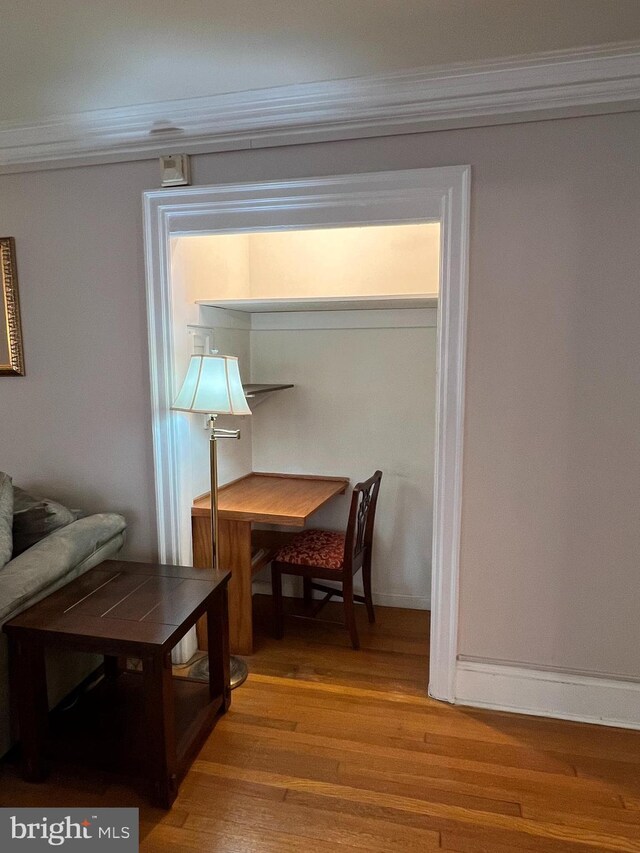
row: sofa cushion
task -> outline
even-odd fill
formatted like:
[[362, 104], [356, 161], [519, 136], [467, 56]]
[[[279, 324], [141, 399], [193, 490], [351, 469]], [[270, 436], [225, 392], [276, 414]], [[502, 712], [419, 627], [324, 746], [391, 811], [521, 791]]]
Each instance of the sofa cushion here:
[[113, 513], [99, 513], [78, 520], [57, 530], [9, 562], [0, 573], [0, 623], [14, 613], [33, 603], [53, 588], [64, 576], [73, 572], [74, 568], [100, 550], [104, 544], [123, 533], [127, 524], [121, 515]]
[[13, 525], [13, 557], [17, 556], [54, 531], [71, 523], [78, 518], [79, 511], [71, 510], [51, 499], [34, 497], [18, 487], [14, 486]]
[[0, 472], [0, 569], [11, 560], [13, 544], [12, 530], [13, 508], [13, 488], [11, 478], [5, 472]]

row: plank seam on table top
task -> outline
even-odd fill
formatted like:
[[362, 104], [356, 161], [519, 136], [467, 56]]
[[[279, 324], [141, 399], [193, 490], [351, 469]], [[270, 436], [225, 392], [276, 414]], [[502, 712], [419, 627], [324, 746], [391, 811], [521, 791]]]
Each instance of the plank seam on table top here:
[[[141, 617], [135, 621], [141, 622], [145, 620], [152, 612], [162, 605], [163, 601], [160, 600], [152, 607]], [[180, 623], [167, 623], [161, 622], [155, 624], [182, 624]], [[183, 581], [177, 586], [180, 586], [185, 582]], [[171, 591], [175, 593], [175, 590]]]
[[[24, 630], [46, 635], [59, 636], [67, 634], [81, 636], [94, 639], [107, 639], [102, 634], [95, 632], [88, 633], [84, 631], [80, 633], [76, 627], [58, 626], [53, 625], [49, 622], [45, 628], [39, 625], [11, 625], [12, 620], [7, 625], [11, 630]], [[185, 618], [178, 622], [156, 622], [152, 624], [176, 629], [181, 627], [191, 616], [197, 610], [204, 604], [217, 587], [217, 585], [202, 598], [201, 602], [191, 609]], [[107, 617], [106, 621], [141, 624], [148, 615], [162, 603], [162, 600], [140, 618], [135, 618], [119, 616]], [[92, 625], [102, 624], [104, 615], [84, 614], [83, 619]], [[194, 578], [181, 578], [179, 586], [188, 581], [192, 583], [210, 585], [211, 581]], [[25, 614], [29, 614], [30, 608], [14, 618], [18, 620]], [[133, 640], [142, 644], [149, 645], [147, 640], [137, 641]], [[59, 617], [60, 618], [66, 615], [67, 611], [63, 610]], [[91, 593], [80, 600], [82, 601], [90, 597]], [[111, 580], [123, 573], [117, 573]], [[145, 581], [150, 580], [154, 576], [149, 576]], [[39, 602], [32, 607], [38, 607]], [[98, 589], [106, 585], [102, 584]], [[145, 625], [151, 624], [145, 621]]]
[[[197, 583], [209, 583], [215, 586], [224, 581], [224, 577], [212, 579], [200, 577], [187, 577], [170, 573], [164, 574], [162, 568], [177, 569], [185, 568], [200, 573], [204, 570], [186, 566], [164, 566], [160, 564], [139, 564], [135, 562], [117, 561], [109, 560], [95, 567], [59, 589], [53, 591], [42, 599], [9, 619], [6, 624], [10, 624], [37, 608], [41, 609], [50, 599], [55, 597], [61, 604], [65, 604], [65, 597], [69, 601], [74, 585], [90, 581], [92, 577], [106, 574], [110, 571], [116, 572], [81, 598], [72, 602], [62, 610], [63, 615], [69, 612], [119, 577], [124, 576], [139, 576], [144, 578], [141, 584], [129, 593], [129, 596], [153, 579], [162, 578], [186, 580], [193, 581]], [[158, 570], [156, 574], [138, 574], [134, 567], [138, 565], [151, 565]], [[107, 563], [123, 566], [121, 571], [108, 568]], [[230, 572], [217, 570], [217, 575], [230, 575]]]
[[103, 588], [123, 574], [122, 572], [118, 572], [112, 576], [105, 581], [99, 586], [92, 590], [80, 599], [76, 601], [62, 612], [65, 614], [71, 610], [93, 595], [99, 590]]
[[[144, 580], [137, 586], [132, 590], [125, 595], [118, 601], [101, 614], [101, 618], [105, 618], [110, 611], [117, 607], [121, 604], [134, 593], [136, 592], [143, 586], [150, 582], [154, 576], [146, 576]], [[124, 573], [119, 573], [116, 577], [118, 576]]]
[[[169, 576], [155, 576], [151, 575], [144, 576], [144, 580], [140, 584], [130, 591], [101, 614], [99, 618], [104, 618], [111, 611], [129, 598], [144, 586], [151, 582], [157, 577], [168, 577], [172, 580], [180, 580], [175, 589], [187, 582], [187, 581], [198, 584], [209, 584], [212, 582], [206, 579], [190, 578], [172, 578]], [[126, 573], [119, 572], [102, 584], [62, 611], [63, 615], [67, 613], [91, 597], [110, 583]], [[132, 620], [125, 617], [117, 616], [116, 619], [124, 619], [124, 621], [142, 621], [140, 620]], [[153, 609], [163, 602], [159, 601]], [[95, 613], [90, 615], [95, 617]]]

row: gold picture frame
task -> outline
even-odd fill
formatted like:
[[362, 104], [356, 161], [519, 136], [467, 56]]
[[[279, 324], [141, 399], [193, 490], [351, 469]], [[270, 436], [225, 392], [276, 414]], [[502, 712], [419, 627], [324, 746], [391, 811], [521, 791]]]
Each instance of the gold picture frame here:
[[15, 245], [14, 237], [0, 238], [0, 376], [21, 376], [25, 374], [17, 275]]

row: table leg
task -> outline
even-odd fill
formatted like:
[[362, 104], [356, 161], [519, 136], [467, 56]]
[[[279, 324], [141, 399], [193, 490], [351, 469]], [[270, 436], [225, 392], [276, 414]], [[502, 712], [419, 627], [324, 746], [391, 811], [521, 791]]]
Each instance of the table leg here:
[[10, 633], [9, 643], [10, 694], [14, 719], [14, 727], [21, 743], [21, 767], [23, 776], [27, 781], [36, 782], [41, 781], [46, 777], [48, 770], [44, 756], [47, 727], [48, 703], [44, 649], [42, 643], [25, 637], [17, 638]]
[[251, 556], [251, 522], [219, 519], [219, 569], [230, 570], [232, 574], [229, 583], [228, 594], [229, 606], [230, 648], [231, 654], [248, 655], [253, 654], [252, 587]]
[[154, 798], [161, 807], [170, 808], [177, 795], [178, 788], [175, 719], [171, 652], [163, 654], [144, 656], [143, 663], [145, 714], [148, 766]]
[[227, 711], [231, 704], [230, 668], [228, 605], [228, 595], [226, 587], [222, 587], [214, 598], [207, 612], [209, 676], [210, 697], [214, 699], [219, 696], [223, 696], [223, 711]]

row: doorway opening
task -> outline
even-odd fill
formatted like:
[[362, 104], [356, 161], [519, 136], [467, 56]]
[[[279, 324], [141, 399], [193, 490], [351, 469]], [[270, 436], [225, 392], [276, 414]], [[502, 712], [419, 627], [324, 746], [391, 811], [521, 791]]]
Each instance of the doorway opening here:
[[[305, 528], [345, 531], [353, 485], [382, 470], [383, 477], [374, 529], [372, 585], [378, 620], [370, 627], [362, 607], [355, 607], [362, 648], [377, 651], [390, 672], [353, 674], [350, 654], [343, 655], [348, 677], [370, 686], [423, 690], [427, 668], [431, 577], [436, 369], [440, 225], [436, 223], [377, 225], [173, 237], [171, 244], [171, 280], [198, 309], [198, 323], [190, 326], [194, 352], [209, 346], [237, 358], [253, 416], [240, 419], [241, 441], [223, 443], [218, 450], [220, 487], [260, 471], [312, 478], [343, 477], [349, 485], [307, 518]], [[289, 619], [289, 611], [303, 619], [325, 597], [318, 592], [313, 606], [302, 609], [303, 579], [284, 575], [287, 648], [297, 639], [297, 668], [312, 674], [322, 671], [322, 661], [340, 655], [349, 644], [341, 604], [336, 599], [310, 622]], [[252, 571], [254, 602], [238, 600], [243, 591], [230, 583], [231, 645], [235, 652], [251, 656], [252, 668], [272, 669], [283, 648], [271, 638], [269, 566]], [[194, 496], [208, 493], [208, 450], [200, 421], [189, 416], [191, 467]], [[264, 525], [257, 514], [252, 523], [253, 560], [260, 560], [261, 546], [274, 545], [279, 532], [283, 542], [301, 530], [274, 518]], [[354, 577], [356, 595], [364, 595], [362, 571]], [[271, 490], [274, 515], [284, 495]], [[207, 554], [193, 553], [197, 565], [208, 563]], [[221, 427], [234, 428], [236, 420], [219, 418]], [[242, 621], [238, 612], [244, 607], [256, 612]], [[196, 518], [194, 524], [205, 533], [206, 522]], [[324, 586], [339, 587], [325, 578]]]
[[[145, 193], [149, 326], [160, 559], [177, 562], [191, 560], [191, 507], [194, 497], [206, 490], [205, 431], [191, 419], [169, 412], [172, 395], [194, 346], [214, 346], [221, 352], [239, 355], [244, 382], [255, 385], [294, 385], [255, 409], [248, 437], [221, 461], [221, 484], [242, 476], [249, 470], [339, 476], [341, 464], [352, 485], [379, 467], [386, 473], [376, 525], [374, 589], [379, 604], [396, 603], [432, 610], [429, 692], [434, 697], [454, 701], [464, 349], [468, 191], [467, 167], [258, 184]], [[346, 498], [320, 508], [312, 526], [344, 527]], [[382, 565], [396, 562], [396, 573], [385, 572]], [[431, 517], [434, 521], [433, 548], [429, 547]]]

